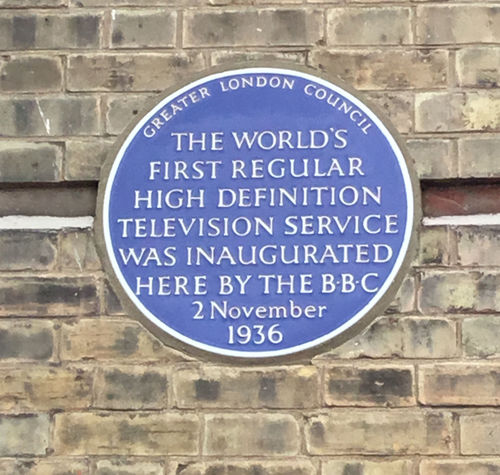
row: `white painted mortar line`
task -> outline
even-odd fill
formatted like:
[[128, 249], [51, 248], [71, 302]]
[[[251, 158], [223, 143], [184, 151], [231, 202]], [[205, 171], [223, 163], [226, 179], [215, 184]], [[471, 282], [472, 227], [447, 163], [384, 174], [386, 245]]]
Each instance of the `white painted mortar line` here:
[[94, 220], [93, 216], [69, 217], [37, 216], [30, 216], [17, 215], [11, 216], [0, 217], [0, 230], [56, 230], [68, 228], [72, 228], [83, 229], [92, 228]]
[[424, 226], [477, 226], [500, 225], [500, 213], [496, 214], [485, 214], [445, 216], [433, 217], [425, 217], [422, 222]]
[[[88, 229], [93, 227], [94, 217], [90, 216], [72, 217], [32, 216], [15, 215], [11, 216], [0, 217], [0, 230], [55, 230], [69, 228]], [[425, 217], [422, 222], [424, 226], [477, 226], [500, 225], [500, 213], [498, 214], [483, 214], [456, 216]]]

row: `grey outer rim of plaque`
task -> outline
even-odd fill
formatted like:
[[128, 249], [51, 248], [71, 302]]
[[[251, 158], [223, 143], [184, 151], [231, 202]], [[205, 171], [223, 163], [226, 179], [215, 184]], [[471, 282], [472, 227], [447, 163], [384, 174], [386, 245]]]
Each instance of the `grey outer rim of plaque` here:
[[[206, 69], [196, 74], [188, 75], [185, 80], [177, 83], [147, 101], [137, 117], [117, 139], [102, 167], [98, 191], [95, 227], [95, 238], [99, 255], [110, 283], [127, 314], [133, 317], [165, 344], [172, 348], [203, 360], [241, 364], [271, 364], [309, 362], [314, 356], [335, 348], [359, 333], [387, 308], [395, 296], [408, 272], [412, 261], [416, 253], [421, 220], [421, 206], [420, 185], [413, 166], [413, 162], [399, 134], [378, 108], [365, 99], [363, 95], [337, 77], [330, 77], [322, 72], [310, 67], [284, 61], [254, 61], [245, 63], [231, 63], [227, 66]], [[406, 253], [390, 284], [384, 293], [372, 307], [354, 323], [341, 333], [323, 342], [299, 351], [291, 349], [287, 354], [260, 357], [248, 352], [243, 355], [228, 355], [205, 350], [180, 340], [159, 327], [149, 318], [143, 314], [127, 294], [115, 272], [107, 251], [103, 222], [105, 194], [113, 165], [120, 150], [135, 127], [164, 99], [194, 82], [218, 73], [255, 68], [266, 68], [279, 69], [311, 75], [344, 90], [363, 104], [384, 126], [399, 148], [405, 163], [412, 189], [413, 205], [413, 224], [408, 243]]]

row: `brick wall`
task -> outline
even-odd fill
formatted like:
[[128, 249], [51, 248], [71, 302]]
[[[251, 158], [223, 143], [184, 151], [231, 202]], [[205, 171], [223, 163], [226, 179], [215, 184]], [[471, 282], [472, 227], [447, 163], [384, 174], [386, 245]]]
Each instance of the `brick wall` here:
[[[500, 236], [495, 216], [460, 219], [455, 215], [500, 211], [500, 202], [496, 179], [500, 178], [500, 4], [493, 2], [355, 0], [306, 2], [302, 0], [0, 0], [0, 231], [0, 474], [155, 475], [488, 475], [500, 473]], [[426, 217], [418, 257], [395, 302], [363, 334], [305, 364], [289, 366], [244, 367], [202, 363], [166, 347], [122, 311], [105, 278], [94, 247], [92, 221], [99, 170], [108, 148], [150, 95], [203, 68], [228, 62], [277, 58], [306, 63], [342, 77], [380, 106], [407, 141], [422, 182]]]

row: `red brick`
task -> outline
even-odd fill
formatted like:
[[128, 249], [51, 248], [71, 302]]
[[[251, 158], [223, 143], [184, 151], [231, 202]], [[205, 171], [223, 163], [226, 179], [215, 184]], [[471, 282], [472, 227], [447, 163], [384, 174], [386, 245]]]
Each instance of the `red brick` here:
[[500, 213], [500, 188], [496, 185], [470, 185], [462, 184], [454, 186], [441, 186], [424, 188], [422, 197], [423, 205], [423, 211], [425, 216], [458, 215]]

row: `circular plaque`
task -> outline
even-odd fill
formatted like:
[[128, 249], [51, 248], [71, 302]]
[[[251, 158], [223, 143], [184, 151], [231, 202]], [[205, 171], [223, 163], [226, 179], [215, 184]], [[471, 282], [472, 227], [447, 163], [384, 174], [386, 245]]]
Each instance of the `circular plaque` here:
[[103, 169], [97, 219], [100, 246], [111, 282], [126, 309], [135, 315], [166, 342], [176, 347], [236, 358], [266, 358], [322, 349], [322, 344], [338, 344], [362, 328], [391, 302], [408, 266], [420, 204], [413, 174], [397, 139], [374, 109], [338, 80], [327, 80], [315, 71], [288, 66], [254, 66], [208, 73], [163, 94], [120, 139], [116, 149]]

